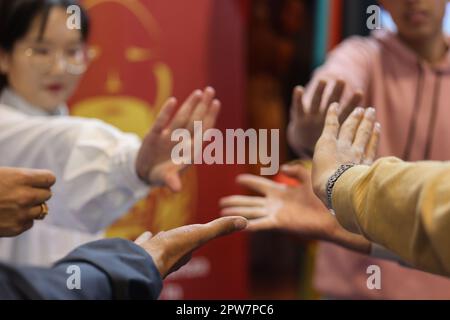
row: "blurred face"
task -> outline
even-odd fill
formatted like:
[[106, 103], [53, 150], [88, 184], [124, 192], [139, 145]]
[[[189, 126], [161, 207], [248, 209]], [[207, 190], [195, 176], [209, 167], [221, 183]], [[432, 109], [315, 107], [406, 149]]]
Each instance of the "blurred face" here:
[[436, 35], [442, 32], [442, 26], [447, 0], [381, 0], [380, 2], [390, 13], [397, 26], [399, 34], [408, 40], [415, 41], [425, 39]]
[[28, 32], [25, 37], [17, 42], [10, 54], [2, 53], [2, 70], [8, 77], [9, 86], [20, 96], [30, 103], [48, 112], [54, 111], [60, 104], [65, 103], [74, 91], [83, 72], [78, 68], [86, 50], [79, 30], [71, 30], [66, 27], [67, 13], [61, 8], [56, 7], [50, 10], [45, 31], [41, 35], [41, 18], [37, 17], [32, 23]]

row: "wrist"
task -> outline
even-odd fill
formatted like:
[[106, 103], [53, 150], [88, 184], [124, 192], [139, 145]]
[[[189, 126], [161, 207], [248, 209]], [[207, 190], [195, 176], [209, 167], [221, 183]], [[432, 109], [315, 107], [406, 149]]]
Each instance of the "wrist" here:
[[327, 184], [330, 178], [336, 171], [335, 169], [330, 169], [332, 170], [328, 170], [321, 174], [321, 176], [314, 185], [313, 188], [316, 195], [328, 209], [327, 198]]
[[152, 259], [156, 269], [159, 273], [162, 279], [166, 278], [166, 273], [163, 261], [163, 254], [162, 249], [161, 251], [159, 247], [152, 246], [151, 243], [149, 245], [149, 241], [147, 241], [141, 244], [136, 244], [139, 246], [147, 252], [147, 253]]
[[325, 190], [326, 206], [331, 210], [333, 210], [332, 200], [334, 200], [332, 198], [334, 187], [336, 183], [339, 179], [346, 171], [350, 169], [356, 165], [355, 163], [349, 163], [345, 164], [341, 164], [328, 179], [325, 186]]
[[148, 173], [147, 175], [146, 170], [141, 169], [140, 171], [137, 167], [136, 169], [136, 173], [138, 177], [142, 182], [148, 184], [146, 185], [150, 185], [151, 184], [148, 178]]
[[133, 144], [128, 141], [128, 143], [119, 148], [111, 157], [111, 168], [113, 183], [121, 188], [132, 191], [130, 192], [136, 200], [143, 198], [149, 193], [149, 185], [139, 175], [137, 168], [138, 148], [138, 144]]
[[291, 147], [300, 158], [312, 159], [314, 152], [314, 150], [317, 139], [312, 139], [313, 141], [302, 139], [303, 135], [301, 130], [299, 129], [299, 125], [291, 122], [288, 127], [288, 132], [287, 137], [289, 146]]
[[137, 176], [142, 182], [148, 184], [146, 185], [150, 185], [151, 184], [149, 178], [149, 169], [147, 165], [142, 165], [141, 162], [139, 158], [139, 153], [138, 156], [136, 158], [135, 167], [135, 171]]
[[371, 242], [362, 236], [348, 231], [345, 229], [336, 221], [336, 226], [333, 230], [329, 237], [328, 241], [351, 250], [358, 252], [363, 254], [370, 255], [372, 248]]

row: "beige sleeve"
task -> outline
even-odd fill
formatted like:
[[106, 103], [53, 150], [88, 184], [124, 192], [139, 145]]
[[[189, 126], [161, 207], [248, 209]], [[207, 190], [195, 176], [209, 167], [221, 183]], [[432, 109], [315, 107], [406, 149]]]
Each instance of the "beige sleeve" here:
[[347, 230], [361, 234], [370, 240], [387, 248], [415, 267], [430, 272], [450, 276], [450, 163], [436, 162], [429, 162], [407, 163], [395, 158], [382, 158], [371, 167], [365, 166], [357, 166], [344, 173], [337, 181], [333, 191], [333, 206], [339, 221]]

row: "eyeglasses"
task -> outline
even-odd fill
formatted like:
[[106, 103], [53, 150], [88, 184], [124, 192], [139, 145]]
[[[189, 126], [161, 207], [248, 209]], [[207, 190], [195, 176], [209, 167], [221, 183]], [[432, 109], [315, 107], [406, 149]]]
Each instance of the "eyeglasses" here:
[[86, 72], [89, 62], [93, 57], [93, 53], [86, 46], [82, 46], [66, 50], [58, 50], [38, 46], [25, 49], [25, 54], [30, 60], [34, 67], [45, 73], [50, 72], [55, 65], [57, 63], [62, 65], [65, 72], [75, 75], [80, 75]]

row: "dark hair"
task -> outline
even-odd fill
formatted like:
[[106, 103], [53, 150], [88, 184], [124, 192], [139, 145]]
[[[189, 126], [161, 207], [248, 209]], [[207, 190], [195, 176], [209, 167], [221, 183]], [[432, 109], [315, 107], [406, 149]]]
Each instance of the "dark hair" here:
[[[55, 7], [59, 7], [66, 8], [72, 5], [76, 5], [80, 7], [81, 11], [81, 33], [83, 41], [87, 41], [90, 25], [89, 18], [85, 10], [79, 4], [78, 0], [0, 0], [0, 49], [7, 53], [11, 53], [17, 41], [21, 40], [28, 32], [33, 21], [36, 17], [41, 17], [40, 36], [42, 37], [45, 30], [50, 11]], [[0, 93], [8, 83], [6, 75], [0, 74]]]

